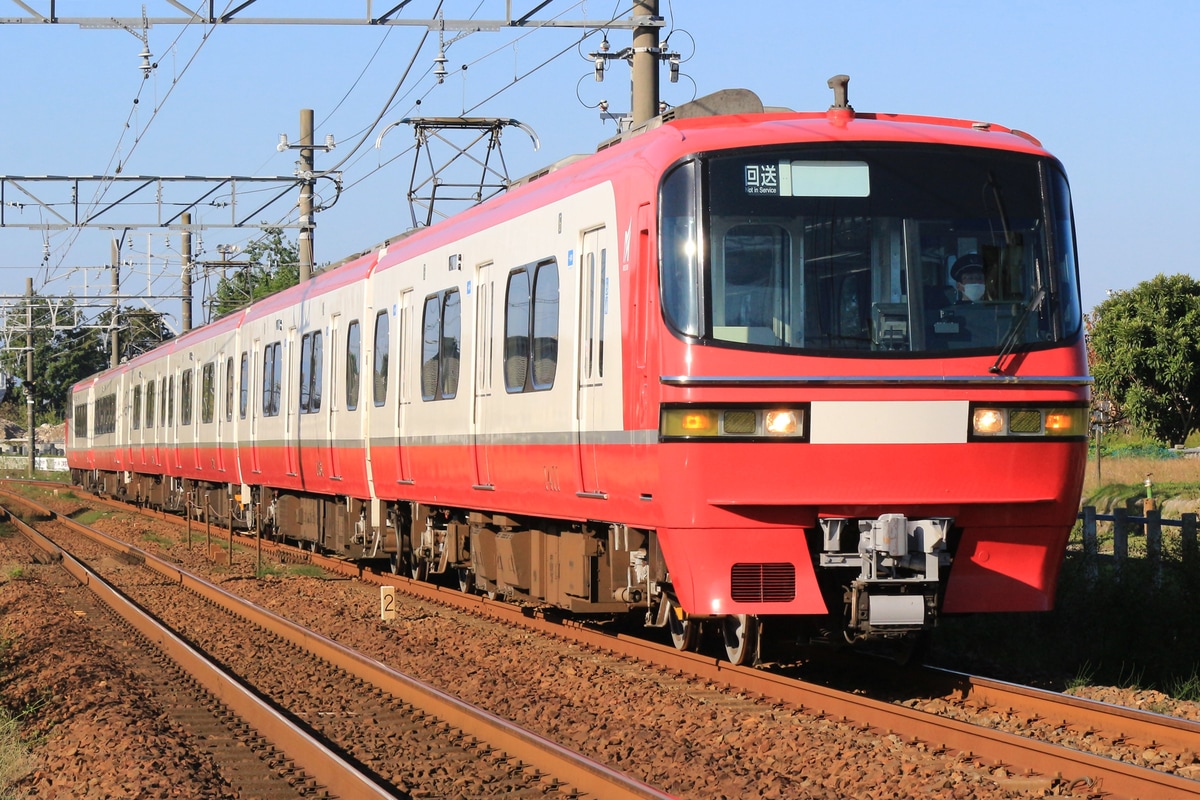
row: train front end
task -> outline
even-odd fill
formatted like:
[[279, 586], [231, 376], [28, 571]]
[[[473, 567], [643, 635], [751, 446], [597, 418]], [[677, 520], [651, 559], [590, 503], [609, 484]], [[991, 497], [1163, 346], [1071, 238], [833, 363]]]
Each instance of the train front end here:
[[681, 647], [694, 640], [686, 625], [705, 619], [722, 620], [731, 659], [746, 659], [758, 619], [779, 615], [810, 620], [841, 639], [897, 638], [931, 627], [941, 613], [1044, 610], [1052, 607], [1059, 567], [1077, 510], [1085, 461], [1089, 393], [1068, 184], [1059, 163], [1034, 142], [1007, 130], [938, 120], [836, 116], [768, 122], [778, 140], [708, 149], [677, 160], [661, 183], [659, 280], [664, 330], [660, 351], [659, 496], [664, 515], [657, 536], [667, 568], [672, 628]]

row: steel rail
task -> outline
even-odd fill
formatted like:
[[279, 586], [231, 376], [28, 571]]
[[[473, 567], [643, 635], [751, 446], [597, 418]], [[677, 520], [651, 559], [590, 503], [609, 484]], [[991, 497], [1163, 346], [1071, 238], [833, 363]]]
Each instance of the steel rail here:
[[[783, 677], [752, 668], [735, 666], [718, 659], [623, 635], [613, 636], [574, 621], [551, 619], [520, 606], [494, 601], [396, 575], [372, 572], [355, 563], [304, 553], [303, 557], [325, 569], [377, 585], [393, 585], [416, 597], [492, 616], [550, 636], [556, 636], [605, 651], [626, 654], [667, 669], [679, 671], [740, 690], [780, 700], [812, 713], [851, 720], [878, 730], [903, 733], [933, 745], [970, 753], [997, 765], [1006, 765], [1045, 775], [1061, 775], [1090, 783], [1119, 798], [1200, 798], [1200, 782], [1143, 767], [916, 710]], [[1168, 723], [1174, 734], [1165, 729], [1150, 733], [1155, 715], [1075, 698], [1067, 705], [1089, 715], [1088, 722], [1103, 730], [1109, 710], [1128, 721], [1134, 737], [1161, 742], [1190, 741], [1199, 727], [1183, 720]], [[972, 678], [973, 691], [997, 696], [999, 683]], [[1200, 742], [1184, 745], [1200, 753]], [[1027, 694], [1038, 691], [1022, 687]]]
[[[60, 561], [64, 569], [131, 626], [156, 645], [207, 690], [265, 738], [285, 753], [310, 777], [335, 796], [345, 798], [393, 798], [392, 794], [364, 776], [360, 771], [260, 699], [122, 594], [98, 575], [18, 517], [8, 514], [11, 521], [21, 532], [54, 559]], [[48, 512], [51, 517], [70, 524], [66, 519]]]
[[1118, 731], [1118, 739], [1128, 742], [1135, 741], [1150, 746], [1165, 744], [1192, 752], [1200, 752], [1200, 722], [1038, 689], [993, 679], [984, 678], [950, 670], [936, 669], [932, 671], [949, 677], [963, 696], [989, 706], [1024, 710], [1041, 714], [1044, 721], [1055, 717], [1076, 726], [1088, 726], [1096, 730], [1112, 730], [1112, 719], [1120, 719], [1124, 727]]
[[[471, 705], [426, 683], [400, 672], [224, 590], [179, 567], [127, 543], [115, 539], [43, 507], [32, 500], [0, 490], [0, 494], [22, 503], [117, 551], [142, 562], [168, 580], [223, 608], [239, 615], [355, 676], [423, 710], [450, 725], [482, 738], [492, 745], [587, 794], [612, 800], [673, 800], [673, 796], [527, 730], [509, 721]], [[335, 560], [334, 566], [349, 563]]]
[[[563, 637], [597, 649], [625, 654], [663, 667], [768, 698], [781, 700], [810, 713], [850, 720], [878, 731], [901, 734], [940, 748], [969, 753], [997, 765], [1005, 765], [1047, 776], [1058, 775], [1102, 788], [1107, 795], [1137, 799], [1176, 800], [1200, 798], [1200, 781], [1194, 780], [1020, 736], [777, 675], [748, 667], [739, 667], [713, 657], [676, 650], [672, 647], [625, 635], [613, 636], [569, 620], [559, 621], [531, 615], [529, 610], [508, 604], [463, 595], [451, 589], [419, 583], [399, 576], [367, 576], [363, 579], [400, 584], [405, 591], [435, 602], [470, 606], [515, 625], [523, 625], [546, 635]], [[1139, 712], [1125, 709], [1124, 719], [1136, 717]], [[1083, 708], [1085, 700], [1071, 705]]]

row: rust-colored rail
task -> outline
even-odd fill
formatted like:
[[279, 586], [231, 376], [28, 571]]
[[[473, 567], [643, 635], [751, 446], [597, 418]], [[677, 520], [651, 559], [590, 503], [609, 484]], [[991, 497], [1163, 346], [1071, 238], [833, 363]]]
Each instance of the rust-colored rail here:
[[[1004, 732], [802, 682], [635, 638], [604, 633], [575, 622], [549, 619], [516, 605], [493, 601], [395, 575], [375, 573], [355, 563], [304, 553], [303, 557], [326, 570], [380, 585], [393, 585], [413, 596], [487, 615], [549, 635], [562, 637], [591, 647], [636, 658], [740, 690], [780, 700], [815, 713], [847, 719], [879, 730], [897, 732], [935, 746], [968, 752], [990, 762], [1041, 775], [1062, 775], [1066, 779], [1083, 781], [1114, 797], [1200, 798], [1200, 782]], [[1200, 727], [1191, 722], [1020, 687], [1006, 694], [1002, 682], [965, 677], [962, 691], [994, 706], [1028, 709], [1042, 717], [1061, 716], [1075, 724], [1111, 730], [1114, 715], [1122, 720], [1122, 732], [1128, 740], [1177, 744], [1200, 753]]]
[[[10, 515], [11, 520], [22, 533], [55, 559], [74, 577], [130, 625], [162, 650], [213, 695], [267, 739], [286, 753], [309, 775], [335, 796], [345, 798], [388, 798], [392, 796], [335, 753], [270, 707], [168, 629], [128, 600], [96, 574], [19, 518]], [[77, 523], [58, 517], [61, 521], [74, 527]]]
[[1121, 740], [1141, 743], [1147, 746], [1166, 745], [1192, 752], [1200, 752], [1200, 723], [1193, 721], [1037, 689], [1001, 681], [944, 670], [937, 670], [950, 678], [964, 697], [995, 708], [1020, 710], [1047, 720], [1061, 720], [1072, 725], [1115, 731]]
[[[353, 675], [425, 711], [450, 725], [478, 736], [494, 746], [590, 795], [617, 800], [671, 800], [672, 796], [476, 707], [376, 661], [215, 586], [177, 566], [135, 547], [56, 514], [27, 498], [0, 490], [0, 494], [36, 510], [119, 552], [134, 557], [169, 580], [295, 644]], [[349, 562], [314, 557], [313, 562], [331, 562], [330, 566], [346, 568]], [[344, 797], [368, 797], [374, 795], [350, 793]], [[327, 786], [333, 784], [318, 776]], [[291, 752], [284, 743], [280, 747]]]

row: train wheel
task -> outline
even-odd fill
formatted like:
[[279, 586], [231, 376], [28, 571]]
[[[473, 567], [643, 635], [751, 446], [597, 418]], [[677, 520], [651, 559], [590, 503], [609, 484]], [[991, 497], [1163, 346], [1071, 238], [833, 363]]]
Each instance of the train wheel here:
[[464, 567], [460, 567], [456, 569], [459, 590], [464, 593], [473, 594], [475, 590], [475, 583], [473, 571], [469, 568]]
[[732, 664], [739, 665], [748, 665], [754, 660], [757, 650], [759, 627], [758, 619], [750, 615], [728, 615], [722, 619], [721, 628], [727, 656]]
[[398, 551], [388, 555], [388, 565], [389, 571], [393, 574], [401, 574], [403, 567], [403, 555]]
[[419, 557], [414, 554], [410, 554], [409, 565], [409, 574], [412, 579], [418, 581], [426, 581], [428, 574], [428, 562], [424, 559]]
[[674, 647], [681, 651], [691, 651], [695, 650], [699, 639], [700, 623], [686, 616], [676, 602], [668, 599], [668, 628]]

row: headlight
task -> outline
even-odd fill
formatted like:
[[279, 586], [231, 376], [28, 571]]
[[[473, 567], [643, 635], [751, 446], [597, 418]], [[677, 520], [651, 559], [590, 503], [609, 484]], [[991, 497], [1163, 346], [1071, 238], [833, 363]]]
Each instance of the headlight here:
[[1086, 435], [1086, 409], [1082, 407], [991, 407], [978, 406], [972, 410], [972, 436], [980, 438], [1014, 438], [1081, 437]]
[[700, 408], [684, 406], [680, 407], [665, 407], [661, 410], [660, 423], [660, 434], [663, 439], [706, 438], [794, 440], [802, 440], [804, 436], [804, 409], [794, 407], [768, 409], [744, 407], [724, 408]]
[[774, 436], [794, 436], [802, 431], [802, 416], [798, 411], [791, 409], [785, 410], [774, 410], [766, 411], [764, 415], [764, 425], [766, 434]]
[[1003, 434], [1005, 430], [1005, 415], [1003, 411], [998, 409], [978, 408], [973, 412], [973, 429], [976, 434], [985, 435], [992, 435]]

